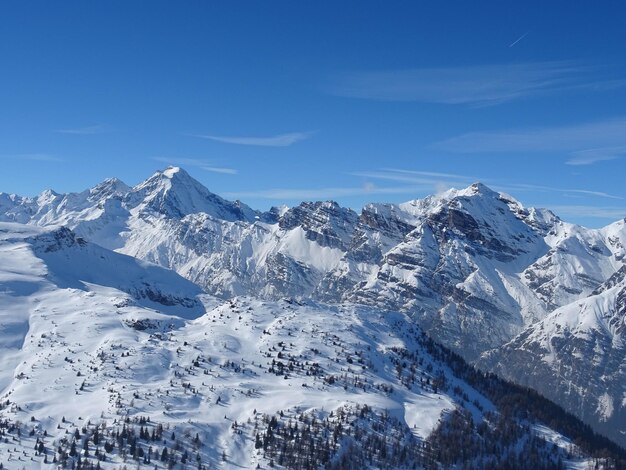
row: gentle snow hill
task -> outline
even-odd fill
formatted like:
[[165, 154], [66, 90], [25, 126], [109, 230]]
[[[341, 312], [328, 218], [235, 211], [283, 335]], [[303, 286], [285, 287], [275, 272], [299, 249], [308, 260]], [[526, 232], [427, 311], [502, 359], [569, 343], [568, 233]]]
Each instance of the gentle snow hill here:
[[1, 360], [3, 366], [0, 371], [0, 390], [4, 387], [9, 379], [5, 374], [13, 374], [12, 366], [27, 335], [32, 313], [43, 297], [50, 295], [65, 298], [68, 305], [79, 303], [80, 298], [94, 296], [95, 291], [107, 290], [115, 293], [109, 301], [170, 311], [187, 318], [194, 318], [204, 313], [204, 307], [198, 297], [203, 293], [198, 287], [170, 271], [102, 248], [78, 238], [67, 228], [42, 228], [10, 223], [0, 223], [0, 344], [5, 350]]
[[64, 227], [52, 228], [40, 228], [0, 222], [0, 239], [3, 245], [3, 262], [12, 265], [34, 258], [32, 263], [38, 263], [46, 280], [58, 287], [64, 289], [88, 290], [89, 283], [120, 290], [129, 294], [135, 302], [147, 308], [173, 309], [177, 315], [187, 318], [196, 318], [204, 313], [204, 307], [198, 297], [203, 293], [198, 286], [186, 280], [170, 270], [129, 256], [110, 251], [78, 237], [70, 230]]
[[200, 299], [202, 292], [198, 287], [169, 270], [107, 250], [78, 238], [67, 228], [42, 228], [10, 223], [0, 223], [0, 350], [0, 390], [4, 389], [15, 375], [15, 368], [24, 357], [23, 347], [36, 314], [45, 311], [48, 303], [55, 305], [61, 315], [65, 308], [76, 310], [89, 310], [101, 303], [107, 308], [112, 308], [116, 305], [139, 309], [160, 310], [185, 318], [196, 318], [204, 313], [205, 308]]

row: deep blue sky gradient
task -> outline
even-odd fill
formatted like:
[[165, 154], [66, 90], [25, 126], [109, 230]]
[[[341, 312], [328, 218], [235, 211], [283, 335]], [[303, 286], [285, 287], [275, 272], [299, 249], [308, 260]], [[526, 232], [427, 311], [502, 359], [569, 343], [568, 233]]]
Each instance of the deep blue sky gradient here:
[[0, 2], [0, 191], [34, 195], [49, 187], [61, 192], [82, 190], [114, 175], [133, 185], [169, 163], [180, 165], [214, 192], [261, 209], [313, 199], [333, 199], [356, 209], [371, 201], [403, 202], [454, 186], [463, 187], [476, 180], [509, 193], [527, 205], [551, 207], [566, 220], [599, 227], [626, 215], [626, 31], [624, 2], [399, 2], [273, 1], [261, 2], [65, 1]]

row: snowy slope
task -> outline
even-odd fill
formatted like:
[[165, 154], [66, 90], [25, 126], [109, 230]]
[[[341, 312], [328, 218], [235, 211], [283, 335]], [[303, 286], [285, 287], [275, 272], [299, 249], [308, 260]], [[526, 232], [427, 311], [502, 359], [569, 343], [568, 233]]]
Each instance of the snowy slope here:
[[626, 445], [626, 357], [626, 264], [620, 270], [592, 295], [556, 310], [543, 320], [531, 326], [511, 341], [498, 349], [485, 353], [478, 363], [480, 367], [491, 370], [508, 379], [535, 389], [549, 398], [561, 404], [617, 442]]
[[[264, 425], [266, 417], [279, 416], [285, 423], [303, 413], [326, 420], [328, 426], [339, 424], [332, 415], [349, 416], [350, 410], [360, 409], [356, 417], [366, 426], [390, 426], [390, 433], [423, 444], [453, 410], [466, 410], [475, 422], [494, 420], [492, 403], [453, 373], [441, 359], [432, 355], [429, 341], [404, 313], [384, 313], [370, 308], [347, 305], [332, 307], [286, 299], [275, 303], [239, 297], [222, 303], [201, 294], [196, 287], [168, 271], [84, 242], [66, 229], [47, 229], [8, 223], [0, 224], [0, 435], [0, 459], [5, 469], [50, 468], [43, 461], [61, 460], [74, 442], [78, 450], [76, 456], [65, 456], [68, 466], [78, 461], [96, 463], [95, 452], [107, 454], [101, 468], [118, 468], [123, 460], [136, 461], [132, 454], [124, 456], [118, 446], [105, 452], [104, 442], [114, 442], [138, 426], [164, 435], [156, 441], [142, 436], [138, 445], [144, 452], [168, 449], [181, 468], [184, 453], [195, 463], [221, 468], [267, 466], [269, 457], [264, 449], [255, 449], [255, 427]], [[566, 459], [571, 441], [549, 429], [563, 443], [555, 458]], [[510, 423], [522, 432], [522, 443], [532, 435], [541, 440], [539, 431]], [[154, 458], [150, 468], [168, 468], [169, 462]], [[584, 462], [586, 458], [572, 457], [571, 465]]]
[[[22, 347], [30, 324], [32, 312], [37, 311], [43, 298], [53, 297], [55, 302], [81, 305], [77, 299], [94, 297], [94, 289], [113, 292], [108, 304], [131, 305], [150, 309], [157, 308], [166, 311], [173, 311], [187, 319], [201, 315], [204, 311], [204, 306], [198, 297], [203, 293], [198, 287], [168, 270], [102, 248], [84, 241], [65, 228], [45, 229], [13, 223], [0, 223], [0, 261], [1, 303], [0, 342], [7, 348], [7, 355], [2, 359], [18, 360], [12, 355]], [[11, 368], [2, 367], [1, 374], [12, 373]], [[0, 386], [4, 387], [8, 379], [3, 375], [0, 381]]]
[[[211, 193], [182, 169], [169, 167], [132, 188], [113, 178], [85, 192], [65, 195], [47, 191], [33, 199], [0, 193], [0, 220], [21, 222], [37, 226], [63, 225], [73, 230], [78, 236], [112, 250], [172, 269], [211, 294], [226, 299], [236, 296], [251, 296], [272, 301], [285, 297], [333, 303], [352, 303], [392, 311], [402, 311], [434, 338], [473, 361], [485, 351], [499, 347], [546, 318], [557, 309], [576, 304], [606, 284], [620, 270], [626, 256], [626, 228], [623, 220], [598, 231], [565, 223], [548, 210], [525, 208], [510, 196], [493, 191], [481, 184], [401, 204], [368, 204], [359, 214], [330, 202], [305, 202], [292, 208], [275, 208], [266, 213], [256, 212], [239, 202], [229, 202]], [[589, 391], [584, 400], [596, 403], [603, 395]], [[604, 372], [591, 368], [594, 378], [599, 382]]]

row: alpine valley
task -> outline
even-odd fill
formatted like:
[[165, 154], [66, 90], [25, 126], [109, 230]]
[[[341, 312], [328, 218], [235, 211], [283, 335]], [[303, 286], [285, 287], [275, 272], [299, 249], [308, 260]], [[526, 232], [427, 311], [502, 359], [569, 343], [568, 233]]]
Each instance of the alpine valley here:
[[60, 194], [49, 190], [34, 198], [0, 194], [0, 468], [348, 468], [626, 468], [626, 229], [624, 219], [599, 230], [566, 223], [547, 209], [525, 208], [513, 198], [479, 184], [400, 204], [368, 204], [359, 213], [332, 202], [312, 202], [260, 212], [213, 194], [180, 168], [168, 167], [132, 188], [113, 178], [81, 193]]

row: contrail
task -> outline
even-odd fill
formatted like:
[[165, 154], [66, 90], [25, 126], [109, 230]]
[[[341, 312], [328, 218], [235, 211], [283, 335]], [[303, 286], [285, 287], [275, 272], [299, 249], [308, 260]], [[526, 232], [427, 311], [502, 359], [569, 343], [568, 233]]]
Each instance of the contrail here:
[[513, 42], [508, 46], [509, 48], [514, 46], [519, 42], [525, 38], [529, 33], [530, 32], [527, 32], [525, 33]]

